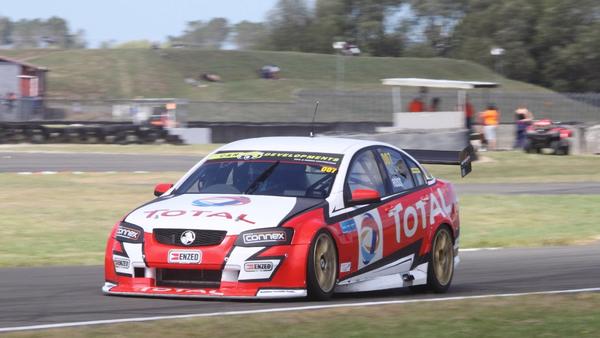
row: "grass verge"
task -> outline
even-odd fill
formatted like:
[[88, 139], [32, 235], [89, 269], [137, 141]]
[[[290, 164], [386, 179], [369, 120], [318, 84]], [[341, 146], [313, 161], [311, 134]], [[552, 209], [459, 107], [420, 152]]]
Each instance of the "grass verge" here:
[[159, 182], [173, 182], [182, 174], [176, 173], [164, 173], [160, 174], [87, 174], [83, 175], [61, 174], [49, 176], [41, 175], [22, 176], [13, 174], [0, 174], [0, 185], [5, 190], [0, 197], [0, 223], [0, 267], [13, 266], [26, 266], [100, 264], [102, 260], [104, 245], [111, 227], [129, 211], [143, 203], [153, 198], [153, 186]]
[[116, 336], [139, 337], [176, 335], [180, 337], [209, 337], [213, 338], [243, 336], [247, 338], [258, 337], [378, 337], [499, 337], [597, 337], [600, 330], [600, 293], [583, 293], [571, 295], [546, 295], [475, 300], [451, 301], [351, 308], [343, 308], [284, 313], [169, 320], [141, 323], [132, 323], [14, 333], [6, 337], [95, 337]]
[[427, 167], [434, 176], [449, 180], [456, 184], [467, 183], [534, 183], [569, 182], [600, 181], [600, 156], [594, 155], [584, 155], [562, 156], [529, 154], [519, 151], [505, 151], [503, 152], [494, 152], [480, 153], [480, 160], [473, 163], [473, 172], [464, 178], [460, 178], [460, 170], [457, 166], [431, 165]]
[[[89, 264], [102, 264], [105, 242], [111, 227], [130, 210], [151, 199], [154, 185], [159, 182], [175, 182], [181, 173], [160, 173], [136, 174], [124, 173], [112, 174], [104, 173], [77, 175], [65, 173], [53, 175], [17, 175], [13, 173], [0, 174], [0, 186], [4, 189], [0, 199], [1, 210], [0, 243], [0, 267]], [[467, 195], [461, 198], [462, 232], [461, 247], [500, 246], [534, 246], [577, 243], [583, 239], [596, 238], [600, 233], [597, 222], [600, 217], [600, 195], [536, 195], [532, 196], [496, 195]]]

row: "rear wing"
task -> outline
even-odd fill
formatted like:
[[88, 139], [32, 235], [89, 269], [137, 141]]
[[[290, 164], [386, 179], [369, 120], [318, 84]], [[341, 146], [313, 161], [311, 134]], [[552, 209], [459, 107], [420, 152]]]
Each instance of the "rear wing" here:
[[470, 173], [472, 169], [471, 162], [475, 156], [473, 147], [470, 145], [462, 150], [458, 151], [432, 150], [412, 149], [402, 149], [422, 164], [431, 164], [454, 165], [460, 165], [461, 171], [461, 176], [463, 177]]

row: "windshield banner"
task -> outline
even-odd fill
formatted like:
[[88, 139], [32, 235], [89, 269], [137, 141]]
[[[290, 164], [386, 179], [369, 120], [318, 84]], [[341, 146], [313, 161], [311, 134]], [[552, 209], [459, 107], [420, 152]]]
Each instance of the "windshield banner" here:
[[286, 152], [264, 151], [223, 151], [208, 156], [207, 161], [239, 160], [244, 161], [252, 161], [256, 160], [263, 161], [273, 161], [292, 162], [311, 163], [330, 166], [336, 168], [338, 168], [343, 156], [342, 154], [314, 153], [298, 152]]

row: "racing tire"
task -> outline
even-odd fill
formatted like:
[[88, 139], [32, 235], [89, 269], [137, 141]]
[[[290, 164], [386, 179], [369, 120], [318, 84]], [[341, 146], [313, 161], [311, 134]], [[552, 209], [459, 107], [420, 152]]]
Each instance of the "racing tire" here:
[[530, 140], [528, 139], [526, 139], [523, 146], [523, 150], [527, 153], [534, 153], [535, 151], [532, 146], [532, 144]]
[[560, 140], [559, 143], [558, 148], [559, 146], [559, 150], [558, 154], [561, 155], [569, 155], [570, 147], [570, 145], [568, 141], [566, 140]]
[[562, 154], [562, 150], [559, 141], [552, 141], [549, 147], [553, 149], [553, 154], [556, 155], [560, 155]]
[[334, 291], [338, 274], [338, 258], [337, 251], [334, 240], [328, 232], [324, 230], [320, 230], [315, 236], [309, 248], [307, 264], [307, 290], [309, 298], [315, 300], [325, 300], [330, 298]]
[[454, 247], [452, 235], [448, 227], [442, 226], [436, 232], [433, 239], [431, 252], [428, 266], [427, 283], [427, 289], [431, 290], [436, 293], [445, 293], [449, 288], [452, 281], [454, 270]]

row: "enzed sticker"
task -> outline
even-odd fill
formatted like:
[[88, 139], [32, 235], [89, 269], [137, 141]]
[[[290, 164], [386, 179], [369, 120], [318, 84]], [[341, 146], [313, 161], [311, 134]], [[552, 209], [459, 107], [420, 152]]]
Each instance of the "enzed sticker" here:
[[169, 250], [168, 255], [168, 263], [183, 264], [197, 264], [201, 262], [202, 258], [202, 252], [198, 250]]

